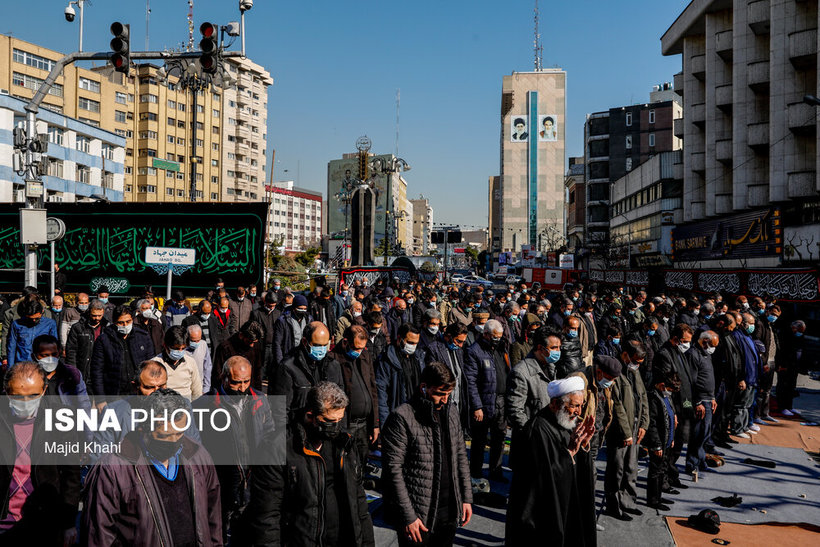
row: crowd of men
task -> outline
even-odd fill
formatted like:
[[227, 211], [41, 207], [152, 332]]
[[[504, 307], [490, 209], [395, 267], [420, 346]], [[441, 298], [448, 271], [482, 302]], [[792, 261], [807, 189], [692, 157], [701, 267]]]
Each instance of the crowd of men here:
[[[547, 536], [560, 543], [596, 544], [595, 459], [605, 450], [604, 506], [607, 514], [624, 521], [641, 514], [637, 487], [638, 459], [649, 458], [644, 506], [666, 512], [684, 484], [679, 476], [710, 471], [709, 462], [736, 443], [730, 436], [749, 438], [779, 415], [792, 417], [797, 376], [803, 366], [804, 321], [781, 322], [778, 303], [748, 296], [691, 298], [577, 284], [558, 294], [523, 283], [498, 291], [441, 283], [362, 279], [335, 289], [321, 285], [303, 295], [275, 281], [266, 292], [243, 286], [229, 292], [220, 279], [209, 293], [190, 300], [179, 290], [160, 307], [151, 292], [115, 306], [106, 287], [72, 297], [73, 307], [60, 294], [47, 300], [30, 286], [18, 298], [1, 304], [5, 404], [0, 410], [0, 447], [14, 466], [0, 466], [0, 487], [7, 491], [0, 515], [0, 540], [9, 543], [108, 545], [374, 545], [374, 532], [364, 487], [381, 459], [381, 477], [366, 484], [382, 493], [385, 520], [396, 529], [400, 545], [452, 545], [457, 529], [471, 521], [473, 493], [485, 477], [494, 483], [510, 481], [502, 463], [509, 434], [512, 477], [506, 526], [508, 545], [541, 544]], [[95, 455], [85, 466], [40, 465], [30, 442], [44, 415], [42, 395], [62, 396], [67, 404], [126, 414], [135, 406], [161, 411], [223, 407], [244, 427], [227, 431], [190, 428], [183, 433], [168, 422], [141, 429], [94, 433], [94, 440], [119, 442], [119, 453]], [[208, 453], [229, 445], [244, 455], [274, 450], [275, 432], [287, 429], [285, 465], [214, 465]], [[287, 423], [276, 423], [264, 394], [283, 397]], [[777, 372], [776, 406], [770, 399]], [[75, 521], [82, 501], [79, 537]]]

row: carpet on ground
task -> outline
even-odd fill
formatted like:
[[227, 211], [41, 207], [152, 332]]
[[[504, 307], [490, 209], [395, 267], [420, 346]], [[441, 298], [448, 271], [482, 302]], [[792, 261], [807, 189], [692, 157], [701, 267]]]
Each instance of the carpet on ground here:
[[779, 544], [784, 545], [816, 545], [820, 526], [804, 523], [775, 523], [747, 524], [725, 523], [721, 524], [719, 533], [714, 535], [699, 531], [689, 526], [687, 519], [676, 517], [666, 517], [667, 524], [677, 546], [685, 547], [715, 545], [712, 540], [716, 538], [728, 541], [730, 545], [744, 546], [753, 545]]
[[792, 448], [797, 448], [811, 452], [820, 452], [820, 426], [802, 426], [803, 419], [790, 419], [778, 417], [780, 423], [772, 423], [768, 425], [761, 425], [758, 435], [751, 435], [751, 439], [732, 438], [742, 444], [747, 444], [777, 446]]

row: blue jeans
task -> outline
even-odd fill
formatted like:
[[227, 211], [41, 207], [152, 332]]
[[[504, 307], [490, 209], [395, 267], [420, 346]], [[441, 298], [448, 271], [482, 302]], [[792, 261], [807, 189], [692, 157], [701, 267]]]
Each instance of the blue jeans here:
[[693, 420], [691, 432], [687, 448], [686, 465], [686, 471], [689, 472], [693, 470], [705, 467], [705, 446], [707, 440], [710, 436], [712, 421], [712, 409], [711, 404], [707, 402], [703, 405], [705, 409], [705, 413], [703, 418]]

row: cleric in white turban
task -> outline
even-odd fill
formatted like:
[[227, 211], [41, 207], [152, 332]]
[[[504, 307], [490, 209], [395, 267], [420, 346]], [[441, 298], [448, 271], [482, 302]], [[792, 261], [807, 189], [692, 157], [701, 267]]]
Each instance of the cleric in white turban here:
[[549, 543], [559, 545], [596, 546], [596, 533], [594, 503], [594, 490], [592, 478], [593, 466], [588, 453], [578, 449], [587, 443], [595, 432], [594, 417], [590, 416], [582, 422], [580, 418], [586, 395], [586, 382], [579, 376], [572, 376], [550, 382], [547, 388], [551, 403], [535, 415], [526, 434], [518, 440], [523, 446], [515, 446], [516, 470], [513, 474], [506, 524], [506, 545], [540, 545], [549, 537]]

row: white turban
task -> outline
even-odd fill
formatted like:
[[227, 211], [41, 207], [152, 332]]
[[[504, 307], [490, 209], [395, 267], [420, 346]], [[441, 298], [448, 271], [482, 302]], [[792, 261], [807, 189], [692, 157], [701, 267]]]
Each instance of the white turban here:
[[552, 399], [559, 398], [566, 394], [578, 391], [583, 391], [585, 388], [585, 383], [583, 379], [578, 376], [571, 376], [564, 379], [551, 381], [548, 385], [547, 389], [549, 397]]

